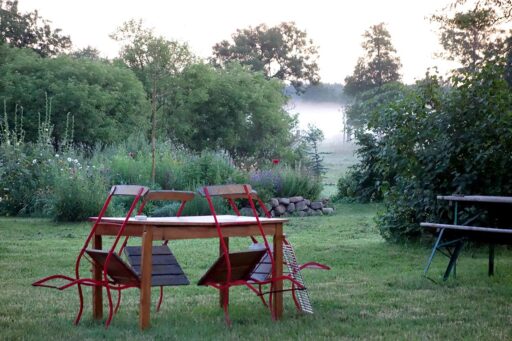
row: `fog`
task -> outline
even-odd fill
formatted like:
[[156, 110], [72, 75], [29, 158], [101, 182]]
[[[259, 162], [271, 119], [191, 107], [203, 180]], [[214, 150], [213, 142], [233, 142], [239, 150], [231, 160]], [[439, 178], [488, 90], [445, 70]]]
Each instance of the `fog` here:
[[286, 110], [291, 114], [299, 113], [299, 128], [302, 130], [306, 130], [309, 123], [314, 125], [323, 131], [325, 138], [325, 142], [334, 142], [343, 143], [343, 108], [340, 103], [320, 102], [313, 102], [298, 100], [294, 100], [288, 104]]

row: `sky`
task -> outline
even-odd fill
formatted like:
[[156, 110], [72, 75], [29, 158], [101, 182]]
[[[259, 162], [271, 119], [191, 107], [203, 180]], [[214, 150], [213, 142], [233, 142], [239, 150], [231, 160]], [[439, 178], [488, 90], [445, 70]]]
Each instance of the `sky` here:
[[65, 0], [20, 0], [19, 7], [20, 12], [38, 10], [42, 17], [52, 22], [52, 27], [62, 29], [63, 34], [70, 35], [75, 48], [91, 46], [101, 51], [103, 56], [111, 58], [117, 56], [119, 46], [108, 36], [124, 22], [131, 19], [142, 19], [146, 27], [153, 28], [156, 34], [171, 39], [188, 43], [194, 53], [203, 58], [210, 57], [213, 44], [229, 38], [238, 29], [265, 23], [271, 27], [285, 21], [294, 21], [299, 29], [304, 30], [319, 48], [319, 62], [321, 81], [328, 83], [343, 83], [344, 78], [352, 73], [358, 57], [364, 54], [361, 45], [363, 32], [371, 26], [382, 22], [386, 23], [394, 46], [401, 60], [403, 80], [408, 84], [422, 78], [429, 67], [437, 66], [442, 74], [454, 66], [434, 56], [436, 52], [441, 52], [435, 25], [427, 18], [453, 1], [445, 0], [353, 0], [349, 1], [333, 0], [272, 0], [247, 1], [221, 0], [210, 1], [188, 0], [177, 1], [167, 0], [89, 0], [85, 1]]

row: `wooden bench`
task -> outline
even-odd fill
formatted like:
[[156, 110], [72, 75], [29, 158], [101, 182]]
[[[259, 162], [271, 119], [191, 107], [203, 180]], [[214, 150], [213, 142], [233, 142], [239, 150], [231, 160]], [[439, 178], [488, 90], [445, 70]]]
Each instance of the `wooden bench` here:
[[489, 244], [489, 255], [488, 276], [494, 275], [494, 245], [499, 244], [512, 245], [512, 229], [469, 225], [476, 218], [474, 217], [461, 224], [458, 223], [459, 217], [458, 207], [460, 203], [479, 205], [494, 205], [512, 204], [512, 197], [486, 196], [474, 196], [453, 195], [449, 196], [437, 196], [437, 200], [446, 200], [454, 203], [454, 224], [447, 224], [427, 222], [420, 223], [421, 227], [429, 230], [437, 236], [436, 240], [424, 271], [425, 276], [426, 275], [437, 250], [449, 257], [449, 262], [444, 275], [442, 279], [447, 280], [451, 272], [456, 276], [456, 262], [463, 246], [466, 241], [473, 241]]

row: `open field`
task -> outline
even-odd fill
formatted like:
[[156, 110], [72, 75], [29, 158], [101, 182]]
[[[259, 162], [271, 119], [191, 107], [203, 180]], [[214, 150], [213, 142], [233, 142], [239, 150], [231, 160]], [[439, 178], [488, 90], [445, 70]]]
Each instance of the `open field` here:
[[340, 143], [334, 140], [328, 140], [320, 145], [319, 151], [327, 154], [321, 155], [324, 159], [324, 165], [327, 169], [323, 181], [324, 185], [324, 189], [321, 196], [330, 197], [336, 193], [336, 185], [339, 178], [347, 172], [348, 168], [357, 162], [357, 158], [354, 154], [356, 147], [353, 143]]
[[[81, 324], [75, 327], [72, 322], [78, 307], [75, 288], [61, 293], [55, 290], [31, 287], [30, 283], [44, 276], [57, 273], [71, 274], [75, 256], [89, 228], [88, 224], [55, 224], [47, 220], [12, 218], [0, 218], [0, 339], [57, 340], [97, 339], [130, 340], [177, 339], [237, 340], [344, 339], [489, 339], [512, 339], [512, 252], [504, 248], [497, 248], [496, 275], [488, 279], [485, 249], [464, 250], [457, 266], [458, 277], [445, 282], [435, 283], [423, 277], [421, 273], [430, 249], [425, 246], [403, 246], [388, 244], [381, 239], [372, 220], [379, 205], [344, 204], [337, 206], [336, 216], [292, 218], [286, 228], [289, 240], [294, 244], [300, 261], [316, 260], [331, 265], [332, 271], [309, 271], [305, 274], [315, 311], [314, 315], [300, 315], [294, 309], [289, 295], [285, 295], [286, 304], [284, 318], [279, 322], [273, 322], [257, 297], [245, 289], [233, 289], [231, 310], [232, 328], [226, 328], [215, 289], [195, 286], [167, 288], [161, 312], [152, 312], [152, 328], [142, 333], [138, 328], [138, 290], [126, 290], [121, 308], [108, 329], [91, 319], [90, 292]], [[216, 240], [176, 241], [169, 243], [192, 283], [196, 282], [215, 258], [218, 247]], [[447, 259], [438, 256], [430, 272], [431, 277], [439, 280]], [[249, 239], [233, 240], [232, 249], [248, 247]], [[155, 289], [153, 300], [157, 298]]]

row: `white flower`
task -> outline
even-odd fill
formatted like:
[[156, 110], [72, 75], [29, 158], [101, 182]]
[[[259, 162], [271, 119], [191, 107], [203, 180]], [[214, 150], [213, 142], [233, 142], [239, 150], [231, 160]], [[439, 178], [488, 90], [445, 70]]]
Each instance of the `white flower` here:
[[72, 160], [69, 156], [67, 159], [68, 162], [72, 162]]
[[55, 157], [58, 158], [59, 158], [59, 154], [55, 154]]
[[78, 160], [76, 159], [73, 160], [74, 163], [78, 163]]
[[37, 160], [35, 159], [31, 162], [34, 164], [38, 163], [37, 162]]

